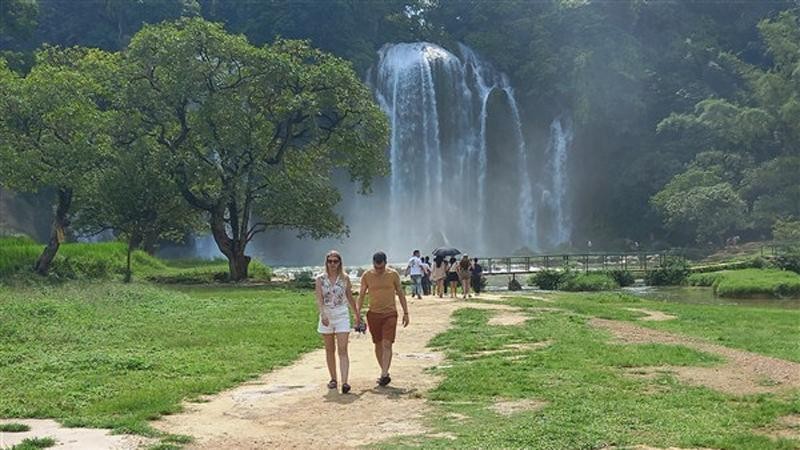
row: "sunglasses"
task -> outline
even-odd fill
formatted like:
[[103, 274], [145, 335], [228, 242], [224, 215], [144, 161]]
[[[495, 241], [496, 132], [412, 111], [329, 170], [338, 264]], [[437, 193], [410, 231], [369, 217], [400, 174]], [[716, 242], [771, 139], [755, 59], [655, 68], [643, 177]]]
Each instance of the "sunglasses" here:
[[330, 264], [338, 263], [341, 261], [338, 259], [327, 259], [326, 262]]

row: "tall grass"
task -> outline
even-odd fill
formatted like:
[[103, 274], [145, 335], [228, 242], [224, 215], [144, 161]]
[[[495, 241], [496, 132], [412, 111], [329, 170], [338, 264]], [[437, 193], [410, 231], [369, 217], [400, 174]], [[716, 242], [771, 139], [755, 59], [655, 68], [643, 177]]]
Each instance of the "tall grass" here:
[[777, 298], [790, 297], [800, 297], [800, 275], [794, 272], [775, 269], [746, 269], [693, 274], [688, 279], [689, 284], [696, 286], [711, 286], [716, 294], [723, 297], [737, 298], [752, 297], [773, 297]]
[[[103, 243], [72, 243], [62, 244], [51, 267], [51, 275], [57, 279], [101, 279], [124, 274], [126, 269], [127, 245], [121, 242], [105, 242]], [[196, 284], [227, 280], [228, 272], [228, 262], [223, 259], [207, 260], [191, 259], [164, 261], [151, 256], [140, 250], [132, 252], [131, 261], [133, 274], [155, 282], [170, 283], [189, 283]], [[25, 237], [0, 238], [0, 279], [17, 274], [29, 273], [43, 249], [43, 245]], [[270, 281], [272, 273], [270, 268], [258, 261], [252, 261], [250, 265], [251, 278], [260, 281]]]

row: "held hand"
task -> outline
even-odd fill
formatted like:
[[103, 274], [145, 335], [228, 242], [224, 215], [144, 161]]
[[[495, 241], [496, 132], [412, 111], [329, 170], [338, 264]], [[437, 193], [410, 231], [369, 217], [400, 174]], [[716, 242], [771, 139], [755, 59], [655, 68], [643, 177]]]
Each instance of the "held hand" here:
[[402, 323], [404, 328], [408, 326], [410, 322], [408, 313], [404, 313], [402, 320]]
[[321, 315], [321, 321], [324, 326], [329, 326], [329, 320], [327, 316], [325, 315]]

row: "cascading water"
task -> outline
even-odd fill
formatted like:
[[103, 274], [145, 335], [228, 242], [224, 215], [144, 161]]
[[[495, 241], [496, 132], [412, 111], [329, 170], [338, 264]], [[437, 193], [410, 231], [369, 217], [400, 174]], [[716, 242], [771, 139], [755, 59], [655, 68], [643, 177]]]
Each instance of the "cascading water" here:
[[543, 203], [550, 209], [552, 216], [552, 225], [548, 233], [548, 241], [552, 246], [568, 243], [571, 237], [571, 220], [568, 203], [567, 180], [567, 168], [568, 152], [573, 139], [572, 129], [568, 121], [565, 128], [560, 118], [555, 118], [550, 125], [550, 141], [546, 153], [546, 160], [545, 173], [549, 175], [549, 184], [543, 192]]
[[[389, 206], [391, 249], [408, 253], [412, 247], [444, 244], [435, 240], [439, 233], [452, 244], [474, 252], [507, 252], [523, 246], [537, 248], [532, 178], [516, 100], [508, 79], [479, 58], [469, 47], [459, 44], [461, 58], [437, 45], [422, 42], [385, 45], [379, 52], [379, 61], [370, 80], [379, 103], [390, 119], [392, 132], [389, 154], [392, 166], [388, 192], [383, 202]], [[489, 180], [491, 160], [498, 150], [491, 148], [488, 138], [489, 114], [502, 114], [504, 108], [513, 133], [508, 138], [517, 154], [515, 163], [500, 169], [506, 176], [501, 180]], [[490, 198], [490, 183], [512, 183], [516, 194], [511, 198]], [[506, 205], [504, 220], [488, 224], [489, 204], [499, 201]], [[504, 105], [492, 108], [490, 100], [493, 95], [502, 95]], [[424, 225], [421, 231], [412, 224], [417, 220]], [[502, 235], [502, 239], [494, 239], [494, 235]], [[498, 247], [496, 241], [507, 243]]]

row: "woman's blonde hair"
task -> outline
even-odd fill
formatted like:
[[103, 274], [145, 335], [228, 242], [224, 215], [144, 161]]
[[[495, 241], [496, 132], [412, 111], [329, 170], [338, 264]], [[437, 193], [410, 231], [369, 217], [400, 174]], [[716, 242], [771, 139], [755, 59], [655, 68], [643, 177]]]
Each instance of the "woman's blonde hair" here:
[[465, 254], [462, 258], [459, 263], [459, 267], [463, 270], [467, 270], [469, 268], [470, 264], [469, 260], [469, 256]]
[[330, 250], [325, 257], [325, 273], [328, 274], [328, 267], [327, 261], [329, 257], [335, 257], [339, 260], [338, 269], [338, 277], [345, 277], [345, 272], [343, 268], [343, 261], [341, 255], [338, 251], [334, 250]]

